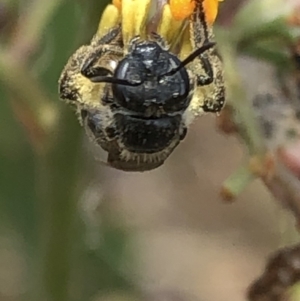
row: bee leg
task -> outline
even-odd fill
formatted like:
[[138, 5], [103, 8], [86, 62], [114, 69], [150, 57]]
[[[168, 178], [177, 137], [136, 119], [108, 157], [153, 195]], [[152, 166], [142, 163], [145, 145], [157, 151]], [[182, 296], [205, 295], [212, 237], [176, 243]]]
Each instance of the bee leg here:
[[81, 71], [82, 74], [93, 82], [97, 82], [97, 78], [106, 76], [111, 75], [112, 75], [112, 72], [109, 70], [103, 67], [98, 66], [96, 67], [89, 66], [89, 67]]
[[223, 108], [225, 104], [225, 90], [223, 87], [215, 96], [215, 97], [214, 101], [210, 102], [209, 101], [205, 101], [202, 107], [202, 108], [204, 112], [219, 113]]
[[[202, 95], [203, 99], [200, 106], [204, 112], [208, 112], [217, 113], [221, 111], [225, 104], [225, 87], [223, 73], [223, 67], [221, 61], [219, 57], [213, 48], [198, 56], [198, 60], [196, 60], [196, 68], [194, 69], [197, 88], [201, 91], [200, 95]], [[207, 89], [204, 87], [210, 87]]]
[[101, 58], [105, 55], [109, 54], [110, 55], [117, 55], [122, 56], [123, 52], [119, 47], [115, 46], [106, 45], [102, 45], [97, 48], [96, 49], [92, 54], [91, 53], [87, 59], [86, 59], [81, 68], [81, 74], [86, 77], [92, 80], [94, 78], [102, 76], [106, 76], [111, 75], [113, 74], [113, 70], [111, 70], [100, 65], [101, 61]]
[[[225, 88], [223, 70], [223, 65], [215, 47], [214, 47], [199, 55], [195, 63], [194, 72], [196, 75], [196, 81], [201, 97], [203, 97], [200, 102], [200, 108], [205, 112], [210, 112], [217, 113], [221, 111], [225, 104]], [[190, 36], [192, 45], [194, 50], [199, 48], [204, 45], [208, 41], [214, 41], [213, 27], [207, 23], [205, 13], [203, 6], [203, 1], [195, 1], [196, 5], [195, 10], [190, 19]]]
[[199, 57], [198, 56], [200, 63], [205, 74], [198, 75], [196, 78], [197, 82], [197, 85], [202, 86], [208, 85], [212, 83], [214, 80], [214, 74], [213, 69], [207, 55], [203, 54], [202, 53]]
[[109, 31], [107, 34], [102, 37], [98, 38], [100, 37], [96, 34], [93, 38], [91, 42], [92, 45], [98, 46], [107, 44], [112, 45], [116, 45], [121, 47], [122, 45], [121, 27], [119, 26], [117, 26]]
[[225, 104], [225, 87], [223, 70], [223, 66], [221, 61], [215, 49], [211, 49], [206, 52], [200, 59], [201, 65], [202, 70], [204, 70], [205, 75], [197, 75], [197, 84], [200, 90], [202, 86], [211, 86], [210, 92], [203, 92], [204, 98], [202, 108], [204, 112], [208, 112], [217, 113], [221, 111]]

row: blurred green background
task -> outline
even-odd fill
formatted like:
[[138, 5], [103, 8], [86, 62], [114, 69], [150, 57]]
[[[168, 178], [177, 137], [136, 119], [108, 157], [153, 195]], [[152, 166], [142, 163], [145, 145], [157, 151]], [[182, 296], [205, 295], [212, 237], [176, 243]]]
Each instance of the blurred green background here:
[[[281, 228], [277, 218], [283, 214], [273, 203], [270, 195], [260, 182], [252, 183], [241, 196], [237, 203], [227, 206], [220, 202], [219, 189], [226, 178], [243, 157], [244, 149], [235, 138], [225, 136], [217, 131], [214, 118], [207, 116], [198, 119], [191, 128], [187, 139], [162, 168], [145, 174], [128, 174], [102, 167], [94, 161], [93, 148], [86, 138], [71, 109], [58, 100], [57, 89], [58, 78], [67, 60], [77, 47], [89, 41], [95, 32], [103, 9], [109, 1], [98, 0], [0, 0], [0, 178], [0, 301], [36, 300], [42, 301], [76, 301], [161, 299], [180, 300], [195, 298], [208, 301], [245, 300], [246, 288], [261, 271], [267, 255], [282, 243]], [[255, 21], [240, 14], [233, 31], [228, 27], [235, 14], [245, 1], [226, 0], [221, 9], [218, 37], [223, 48], [233, 43], [241, 53], [265, 59], [272, 64], [238, 56], [236, 52], [231, 54], [237, 62], [237, 74], [251, 96], [255, 95], [258, 86], [273, 83], [277, 68], [286, 69], [289, 59], [283, 45], [272, 39], [283, 22], [269, 24], [261, 30], [256, 29], [267, 19], [257, 8]], [[256, 37], [267, 37], [268, 46], [256, 45]], [[279, 33], [285, 35], [285, 29]]]
[[87, 247], [82, 219], [79, 218], [78, 205], [83, 193], [83, 189], [89, 180], [89, 174], [86, 169], [81, 144], [81, 130], [72, 110], [58, 100], [57, 83], [64, 64], [77, 47], [91, 38], [97, 27], [101, 13], [108, 1], [4, 1], [0, 2], [1, 79], [0, 85], [1, 105], [1, 123], [0, 164], [1, 248], [7, 251], [8, 258], [2, 258], [7, 267], [2, 267], [4, 291], [0, 291], [0, 300], [89, 300], [101, 291], [131, 290], [131, 282], [119, 271], [126, 240], [125, 229], [121, 227], [121, 222], [115, 223], [111, 221], [109, 211], [104, 214], [101, 230], [101, 250], [94, 250]]

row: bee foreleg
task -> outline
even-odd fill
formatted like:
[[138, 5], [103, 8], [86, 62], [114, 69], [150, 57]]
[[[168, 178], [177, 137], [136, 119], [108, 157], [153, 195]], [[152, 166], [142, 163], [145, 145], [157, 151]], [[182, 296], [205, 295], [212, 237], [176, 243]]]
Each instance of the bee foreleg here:
[[214, 74], [213, 69], [209, 60], [208, 56], [204, 54], [202, 54], [198, 57], [203, 70], [204, 70], [204, 74], [203, 74], [196, 76], [196, 81], [197, 85], [202, 86], [208, 85], [212, 83], [214, 80]]
[[[89, 57], [84, 63], [81, 68], [81, 74], [89, 79], [94, 82], [98, 82], [97, 78], [100, 78], [104, 76], [108, 76], [113, 74], [113, 70], [109, 64], [107, 64], [107, 58], [106, 60], [105, 56], [107, 56], [108, 57], [114, 55], [120, 56], [124, 53], [119, 48], [115, 46], [111, 47], [108, 45], [102, 45], [104, 46], [99, 46]], [[103, 64], [107, 65], [104, 68]]]

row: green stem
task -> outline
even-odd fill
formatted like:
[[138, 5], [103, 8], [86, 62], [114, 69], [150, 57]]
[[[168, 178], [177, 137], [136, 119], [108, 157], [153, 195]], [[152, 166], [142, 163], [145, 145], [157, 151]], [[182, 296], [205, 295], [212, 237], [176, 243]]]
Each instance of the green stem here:
[[[45, 294], [50, 301], [65, 301], [69, 300], [69, 294], [71, 267], [71, 262], [73, 245], [76, 235], [75, 227], [76, 213], [76, 208], [78, 201], [79, 191], [80, 157], [77, 151], [80, 149], [80, 137], [76, 120], [71, 112], [64, 112], [64, 119], [57, 125], [56, 132], [52, 133], [55, 138], [52, 142], [53, 147], [48, 149], [39, 159], [38, 164], [38, 186], [40, 190], [41, 212], [41, 254], [40, 258], [41, 276], [41, 290], [38, 294]], [[39, 296], [38, 300], [42, 300], [40, 295]]]
[[241, 165], [223, 184], [222, 189], [222, 196], [225, 200], [229, 201], [233, 200], [251, 183], [255, 178], [255, 177], [249, 168], [249, 163], [247, 160], [247, 162]]
[[[40, 181], [38, 184], [41, 193], [40, 198], [42, 202], [41, 213], [41, 242], [42, 242], [40, 259], [42, 272], [41, 283], [42, 288], [37, 300], [38, 301], [42, 300], [43, 295], [46, 295], [49, 301], [67, 301], [71, 299], [71, 294], [73, 279], [74, 258], [78, 258], [78, 249], [75, 245], [83, 243], [77, 239], [82, 239], [79, 233], [77, 205], [82, 193], [81, 180], [78, 175], [82, 175], [83, 163], [78, 152], [81, 148], [80, 137], [81, 130], [77, 120], [70, 108], [66, 106], [61, 106], [60, 118], [56, 123], [56, 127], [51, 133], [49, 139], [54, 138], [48, 143], [53, 147], [48, 147], [38, 163], [38, 173]], [[105, 2], [97, 1], [100, 6], [98, 11], [93, 6], [93, 11], [97, 11], [97, 22]], [[84, 20], [91, 20], [90, 15]], [[84, 29], [88, 28], [85, 24]]]

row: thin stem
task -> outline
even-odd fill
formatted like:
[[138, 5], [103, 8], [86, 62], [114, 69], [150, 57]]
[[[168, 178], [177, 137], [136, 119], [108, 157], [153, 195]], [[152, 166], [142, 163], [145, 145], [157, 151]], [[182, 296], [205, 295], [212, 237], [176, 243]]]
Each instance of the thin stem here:
[[241, 165], [223, 184], [222, 186], [221, 193], [222, 198], [227, 201], [231, 201], [235, 199], [255, 178], [254, 174], [250, 171], [249, 166], [249, 162], [246, 162]]
[[[45, 293], [49, 301], [65, 301], [69, 300], [69, 295], [71, 268], [71, 262], [73, 245], [76, 234], [75, 223], [77, 214], [76, 211], [78, 200], [80, 193], [79, 179], [81, 162], [78, 150], [80, 150], [80, 133], [76, 128], [77, 124], [72, 112], [64, 112], [64, 118], [57, 124], [56, 131], [52, 133], [54, 138], [52, 145], [44, 155], [40, 156], [37, 162], [37, 170], [39, 194], [39, 198], [41, 201], [41, 251], [40, 261], [41, 275], [39, 287], [42, 287], [41, 294]], [[42, 300], [40, 294], [37, 299]]]

